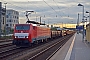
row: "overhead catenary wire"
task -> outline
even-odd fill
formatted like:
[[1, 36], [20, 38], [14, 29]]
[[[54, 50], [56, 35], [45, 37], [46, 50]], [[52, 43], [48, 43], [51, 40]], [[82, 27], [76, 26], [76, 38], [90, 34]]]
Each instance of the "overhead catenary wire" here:
[[[23, 11], [24, 12], [24, 8], [22, 6], [19, 6], [12, 3], [11, 2], [8, 2], [4, 0], [0, 0], [4, 2], [7, 2], [8, 4], [11, 4], [11, 6], [14, 6], [20, 8], [21, 10], [20, 12]], [[51, 6], [46, 1], [43, 0], [45, 4], [47, 4], [56, 14], [54, 14], [56, 17], [59, 17], [57, 15], [60, 14]], [[33, 5], [35, 5], [35, 7], [39, 8], [40, 7], [34, 4]], [[44, 18], [46, 20], [46, 19], [49, 20], [50, 18]], [[44, 9], [42, 10], [42, 13], [43, 13]], [[42, 14], [45, 15], [45, 17], [47, 16], [45, 14]], [[48, 14], [48, 15], [51, 15], [51, 14]], [[15, 1], [13, 1], [14, 3]], [[59, 8], [59, 7], [58, 7]], [[39, 9], [40, 10], [40, 9]], [[48, 17], [48, 16], [47, 17]], [[50, 17], [50, 16], [49, 16]], [[51, 19], [52, 19], [52, 18]]]
[[47, 2], [43, 0], [54, 12], [59, 15], [55, 10], [54, 8], [50, 6]]
[[[2, 0], [0, 1], [7, 2], [9, 5], [10, 3], [12, 7], [12, 4], [14, 6], [22, 9], [22, 10], [25, 9], [21, 7], [11, 3], [4, 0]], [[55, 10], [56, 9], [52, 8], [48, 3], [43, 0], [49, 7], [51, 7], [51, 9], [53, 9], [54, 10], [56, 14], [58, 14]], [[38, 6], [34, 4], [36, 8], [37, 7], [38, 9]], [[21, 12], [23, 11], [19, 11]], [[13, 0], [13, 2], [14, 2], [14, 1]], [[29, 2], [29, 1], [28, 0], [28, 2]], [[59, 8], [59, 7], [58, 6], [58, 8]], [[42, 9], [42, 11], [43, 11], [43, 10]]]
[[[24, 8], [15, 4], [8, 2], [4, 0], [1, 0], [1, 1], [11, 5], [12, 6], [14, 6], [20, 8], [22, 10], [16, 10], [23, 13], [24, 15], [25, 13]], [[11, 1], [14, 2], [16, 1]]]
[[[44, 18], [43, 19], [45, 19], [49, 21], [50, 20], [50, 18], [48, 18], [48, 16], [47, 16], [47, 18], [45, 18], [46, 16], [45, 14], [43, 14], [44, 15]], [[39, 8], [40, 6], [38, 6], [36, 4], [33, 4], [35, 7]], [[36, 16], [36, 21], [37, 21], [37, 16]], [[29, 1], [28, 2], [33, 3]], [[48, 14], [48, 15], [51, 15], [51, 14]], [[44, 11], [44, 9], [42, 11]], [[41, 15], [40, 17], [42, 17]], [[42, 12], [43, 13], [43, 12]], [[56, 15], [57, 16], [57, 15]]]
[[[61, 13], [60, 8], [57, 3], [53, 0], [54, 4], [55, 3], [59, 10], [59, 13], [60, 11]], [[63, 12], [63, 14], [64, 14], [64, 13]]]
[[21, 7], [11, 3], [3, 0], [0, 1], [5, 2], [14, 6], [18, 7], [22, 9], [25, 9]]

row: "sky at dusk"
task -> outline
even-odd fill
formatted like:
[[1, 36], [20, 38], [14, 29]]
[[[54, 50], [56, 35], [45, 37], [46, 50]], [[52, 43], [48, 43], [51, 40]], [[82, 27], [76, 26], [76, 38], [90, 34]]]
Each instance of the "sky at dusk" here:
[[[19, 12], [19, 19], [20, 23], [26, 23], [27, 20], [25, 16], [26, 11], [35, 11], [29, 15], [29, 19], [32, 21], [36, 21], [39, 22], [40, 20], [40, 16], [42, 20], [42, 23], [44, 23], [44, 20], [46, 24], [52, 24], [63, 23], [61, 22], [66, 23], [77, 23], [78, 16], [78, 12], [80, 14], [79, 17], [80, 22], [79, 20], [80, 23], [82, 20], [82, 14], [83, 8], [82, 6], [78, 6], [79, 3], [83, 5], [84, 7], [84, 16], [88, 16], [90, 14], [85, 13], [86, 11], [90, 12], [90, 0], [0, 0], [0, 3], [1, 1], [4, 8], [5, 4], [3, 3], [7, 3], [6, 6], [7, 9], [11, 9], [15, 10]], [[89, 20], [89, 18], [86, 19]]]

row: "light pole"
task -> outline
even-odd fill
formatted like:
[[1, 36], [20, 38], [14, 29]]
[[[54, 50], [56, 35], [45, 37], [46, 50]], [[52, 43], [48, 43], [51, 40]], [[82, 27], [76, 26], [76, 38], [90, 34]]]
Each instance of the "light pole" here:
[[86, 11], [86, 13], [89, 13], [89, 24], [90, 22], [90, 12]]
[[78, 27], [79, 25], [79, 12], [78, 14], [77, 25]]
[[6, 26], [6, 4], [8, 3], [4, 3], [5, 5], [5, 30], [4, 28], [5, 32], [5, 36], [6, 34], [6, 29], [7, 31]]
[[83, 5], [79, 3], [78, 6], [82, 6], [83, 8], [83, 13], [82, 17], [83, 27], [83, 35], [82, 39], [84, 42], [84, 32], [85, 34], [84, 29], [84, 5]]

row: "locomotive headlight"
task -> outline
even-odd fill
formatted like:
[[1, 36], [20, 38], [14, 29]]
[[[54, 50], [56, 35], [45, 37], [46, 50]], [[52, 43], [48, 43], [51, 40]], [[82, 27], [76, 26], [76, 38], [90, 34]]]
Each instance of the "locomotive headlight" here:
[[28, 38], [28, 36], [25, 36], [25, 38]]
[[16, 36], [15, 37], [16, 39]]
[[18, 36], [15, 36], [15, 38], [18, 38]]

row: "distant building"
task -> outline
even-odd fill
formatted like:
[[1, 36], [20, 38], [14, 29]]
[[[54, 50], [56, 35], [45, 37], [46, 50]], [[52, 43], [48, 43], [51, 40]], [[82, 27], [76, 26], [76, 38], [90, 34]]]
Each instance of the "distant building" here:
[[66, 24], [62, 23], [64, 24], [61, 23], [57, 23], [59, 24], [52, 24], [51, 27], [55, 27], [66, 28], [76, 28], [76, 25], [78, 24], [72, 24], [66, 23], [68, 24], [64, 23]]
[[6, 11], [5, 8], [2, 7], [2, 2], [0, 2], [0, 34], [1, 32], [1, 31], [5, 29], [5, 15]]
[[6, 14], [5, 8], [2, 8], [2, 13], [1, 18], [2, 16], [1, 28], [3, 31], [5, 28], [5, 12]]
[[19, 12], [11, 9], [7, 10], [6, 11], [6, 28], [8, 29], [9, 28], [13, 29], [15, 25], [15, 24], [19, 24]]

